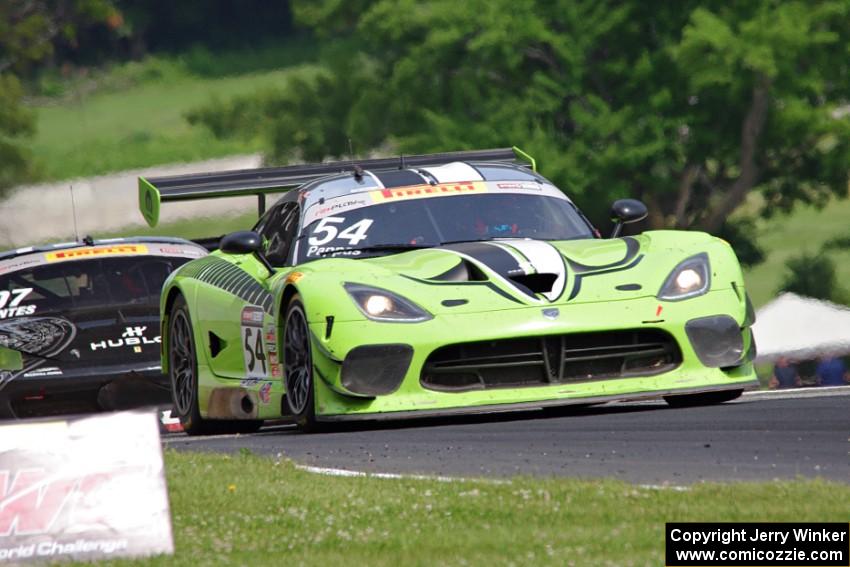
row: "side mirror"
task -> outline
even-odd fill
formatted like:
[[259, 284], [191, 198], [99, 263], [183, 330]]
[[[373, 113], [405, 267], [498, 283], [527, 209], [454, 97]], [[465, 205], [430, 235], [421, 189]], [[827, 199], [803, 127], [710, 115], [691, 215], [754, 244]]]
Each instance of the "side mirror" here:
[[615, 226], [610, 238], [615, 238], [619, 236], [622, 230], [623, 225], [643, 220], [647, 216], [648, 212], [646, 207], [641, 201], [634, 199], [620, 199], [613, 203], [610, 210], [610, 217]]
[[263, 253], [262, 246], [262, 238], [258, 233], [251, 231], [238, 231], [226, 235], [221, 239], [219, 249], [226, 254], [253, 254], [264, 266], [269, 271], [270, 275], [275, 273], [275, 270]]
[[238, 231], [226, 235], [221, 239], [219, 247], [222, 252], [229, 254], [250, 254], [260, 252], [262, 248], [262, 239], [258, 233], [251, 231]]

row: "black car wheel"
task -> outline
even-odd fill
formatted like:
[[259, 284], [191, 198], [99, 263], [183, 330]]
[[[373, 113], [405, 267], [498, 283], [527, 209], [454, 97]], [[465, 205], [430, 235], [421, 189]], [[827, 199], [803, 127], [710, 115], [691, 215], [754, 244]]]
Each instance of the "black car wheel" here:
[[318, 429], [318, 424], [315, 413], [315, 401], [312, 356], [312, 349], [306, 315], [300, 297], [296, 294], [290, 301], [287, 308], [284, 331], [284, 379], [287, 406], [292, 414], [299, 429], [306, 431], [314, 431]]
[[207, 420], [201, 417], [199, 406], [198, 388], [197, 355], [190, 314], [184, 298], [180, 295], [175, 301], [170, 313], [168, 330], [169, 370], [174, 405], [184, 431], [189, 435], [204, 435], [222, 433], [249, 433], [258, 430], [263, 422], [259, 420]]

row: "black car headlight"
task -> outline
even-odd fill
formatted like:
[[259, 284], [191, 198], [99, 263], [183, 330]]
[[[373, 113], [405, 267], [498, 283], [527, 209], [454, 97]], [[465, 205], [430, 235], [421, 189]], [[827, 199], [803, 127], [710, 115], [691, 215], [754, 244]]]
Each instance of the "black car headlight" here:
[[657, 298], [664, 300], [675, 301], [700, 296], [707, 292], [710, 287], [710, 267], [707, 253], [701, 253], [681, 261], [671, 272], [658, 292]]
[[353, 283], [343, 283], [344, 287], [362, 313], [368, 318], [377, 321], [400, 322], [422, 322], [434, 318], [431, 314], [409, 300], [395, 293], [384, 289]]

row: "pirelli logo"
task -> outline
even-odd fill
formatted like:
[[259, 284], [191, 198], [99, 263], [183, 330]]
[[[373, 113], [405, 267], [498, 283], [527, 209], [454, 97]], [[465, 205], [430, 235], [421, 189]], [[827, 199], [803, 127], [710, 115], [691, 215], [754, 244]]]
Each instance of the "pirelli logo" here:
[[415, 199], [431, 197], [459, 195], [488, 192], [485, 183], [475, 182], [467, 182], [465, 183], [451, 183], [435, 185], [426, 185], [407, 187], [385, 189], [372, 191], [370, 193], [373, 203], [379, 203], [409, 199]]
[[148, 253], [148, 249], [146, 245], [139, 244], [124, 245], [84, 247], [45, 253], [45, 259], [49, 262], [97, 257], [131, 255]]

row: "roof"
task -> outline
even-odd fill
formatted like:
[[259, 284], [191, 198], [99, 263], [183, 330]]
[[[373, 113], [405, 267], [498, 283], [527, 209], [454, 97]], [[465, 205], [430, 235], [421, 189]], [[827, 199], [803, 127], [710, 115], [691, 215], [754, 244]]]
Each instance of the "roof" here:
[[466, 183], [480, 181], [530, 182], [550, 184], [545, 178], [523, 166], [504, 163], [463, 162], [458, 161], [433, 167], [428, 167], [386, 170], [363, 170], [361, 175], [343, 174], [316, 180], [299, 188], [299, 192], [305, 193], [303, 200], [305, 209], [320, 201], [377, 190], [392, 189], [402, 187], [433, 186], [457, 183]]
[[757, 362], [771, 362], [782, 356], [800, 360], [815, 358], [822, 355], [830, 355], [841, 356], [850, 354], [850, 308], [827, 301], [819, 300], [787, 292], [780, 295], [757, 311], [755, 323], [753, 327], [757, 350]]

